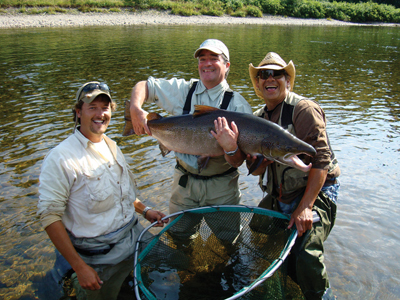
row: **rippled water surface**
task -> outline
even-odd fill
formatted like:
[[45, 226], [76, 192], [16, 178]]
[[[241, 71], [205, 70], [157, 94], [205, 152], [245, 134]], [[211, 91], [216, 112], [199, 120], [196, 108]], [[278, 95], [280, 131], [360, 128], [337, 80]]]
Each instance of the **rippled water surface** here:
[[[41, 227], [36, 216], [38, 178], [43, 158], [47, 152], [70, 134], [73, 126], [71, 110], [75, 93], [82, 83], [92, 80], [104, 81], [112, 88], [112, 95], [119, 105], [108, 130], [108, 135], [117, 141], [136, 176], [141, 198], [147, 204], [168, 213], [168, 198], [174, 161], [173, 156], [162, 157], [154, 139], [145, 136], [122, 138], [121, 133], [123, 126], [123, 102], [129, 98], [131, 88], [136, 82], [149, 76], [191, 78], [198, 77], [196, 63], [193, 53], [205, 38], [217, 38], [223, 40], [230, 49], [232, 66], [228, 81], [232, 88], [242, 93], [255, 110], [263, 104], [255, 95], [248, 74], [248, 63], [258, 64], [268, 51], [278, 52], [286, 61], [293, 60], [297, 71], [295, 92], [318, 101], [326, 112], [331, 142], [342, 170], [338, 217], [335, 227], [325, 245], [325, 258], [333, 289], [339, 299], [400, 299], [399, 218], [400, 206], [399, 195], [400, 119], [400, 32], [398, 28], [358, 27], [324, 27], [232, 25], [228, 26], [151, 26], [0, 30], [0, 221], [0, 299], [45, 299], [40, 291], [45, 273], [52, 267], [55, 258], [54, 247]], [[246, 175], [246, 171], [242, 166], [240, 179], [244, 204], [256, 205], [262, 196], [257, 185], [257, 178]], [[149, 111], [160, 111], [156, 106], [146, 106]], [[122, 298], [131, 299], [127, 292]]]

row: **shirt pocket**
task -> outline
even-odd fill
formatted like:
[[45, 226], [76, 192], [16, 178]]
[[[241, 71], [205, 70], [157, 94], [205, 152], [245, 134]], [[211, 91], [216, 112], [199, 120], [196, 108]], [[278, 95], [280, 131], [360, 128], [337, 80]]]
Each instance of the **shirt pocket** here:
[[99, 168], [91, 172], [85, 173], [85, 178], [87, 190], [89, 195], [89, 199], [87, 201], [87, 206], [88, 212], [93, 214], [97, 214], [105, 212], [109, 210], [115, 206], [113, 189], [111, 183], [112, 177], [105, 169]]

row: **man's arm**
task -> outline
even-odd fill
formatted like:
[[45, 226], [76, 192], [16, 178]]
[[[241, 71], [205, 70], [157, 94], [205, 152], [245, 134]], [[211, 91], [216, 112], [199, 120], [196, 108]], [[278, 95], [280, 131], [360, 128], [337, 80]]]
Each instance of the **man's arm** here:
[[132, 90], [131, 94], [130, 103], [130, 111], [132, 123], [134, 130], [137, 135], [145, 134], [152, 135], [147, 125], [147, 121], [146, 117], [148, 113], [144, 110], [142, 108], [143, 103], [147, 100], [149, 91], [148, 93], [147, 81], [141, 81], [136, 84]]
[[[158, 227], [163, 227], [164, 225], [165, 222], [166, 224], [169, 220], [170, 219], [162, 220], [161, 219], [166, 216], [162, 212], [153, 210], [154, 209], [151, 209], [146, 212], [145, 218], [152, 223], [157, 221], [158, 224], [153, 226]], [[135, 211], [141, 214], [143, 214], [143, 212], [146, 207], [137, 197], [136, 200], [134, 202]]]
[[292, 213], [291, 218], [289, 222], [288, 228], [291, 228], [295, 223], [298, 231], [298, 236], [302, 236], [306, 231], [312, 229], [313, 219], [312, 208], [317, 197], [319, 193], [325, 182], [327, 174], [327, 170], [321, 169], [312, 168], [309, 173], [308, 180], [305, 192], [296, 210]]
[[84, 289], [93, 290], [97, 290], [101, 288], [101, 284], [103, 283], [99, 277], [96, 271], [84, 262], [77, 252], [73, 246], [64, 226], [61, 221], [56, 221], [45, 228], [45, 229], [51, 240], [57, 249], [63, 256], [68, 262], [76, 273], [79, 283]]

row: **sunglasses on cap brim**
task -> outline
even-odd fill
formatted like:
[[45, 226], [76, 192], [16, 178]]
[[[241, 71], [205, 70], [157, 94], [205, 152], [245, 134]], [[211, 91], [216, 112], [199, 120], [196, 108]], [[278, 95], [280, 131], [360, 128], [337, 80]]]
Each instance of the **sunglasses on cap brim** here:
[[265, 80], [269, 78], [271, 76], [275, 79], [279, 79], [286, 75], [286, 71], [282, 69], [280, 70], [275, 70], [263, 69], [265, 70], [260, 70], [257, 75], [258, 78]]
[[84, 87], [80, 93], [79, 98], [77, 99], [81, 99], [82, 94], [90, 91], [97, 90], [101, 90], [105, 92], [110, 93], [110, 90], [107, 84], [103, 83], [89, 83]]

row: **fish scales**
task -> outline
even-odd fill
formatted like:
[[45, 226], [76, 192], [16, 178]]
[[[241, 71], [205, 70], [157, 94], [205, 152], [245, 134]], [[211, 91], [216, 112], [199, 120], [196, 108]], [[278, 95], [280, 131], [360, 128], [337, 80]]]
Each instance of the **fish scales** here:
[[[312, 146], [299, 139], [285, 130], [280, 126], [264, 119], [250, 114], [228, 111], [207, 106], [195, 105], [195, 114], [166, 117], [162, 117], [155, 113], [150, 113], [147, 117], [148, 121], [147, 124], [153, 137], [157, 139], [161, 145], [160, 148], [165, 148], [171, 151], [195, 155], [212, 157], [223, 155], [224, 151], [210, 132], [215, 129], [214, 122], [218, 117], [225, 117], [229, 125], [233, 121], [237, 125], [239, 133], [238, 140], [238, 148], [246, 154], [264, 157], [296, 168], [306, 172], [311, 168], [311, 164], [307, 166], [296, 156], [300, 154], [305, 154], [309, 156], [315, 155], [316, 151]], [[129, 101], [126, 105], [125, 115], [126, 123], [123, 136], [132, 134], [132, 125], [130, 120]]]

